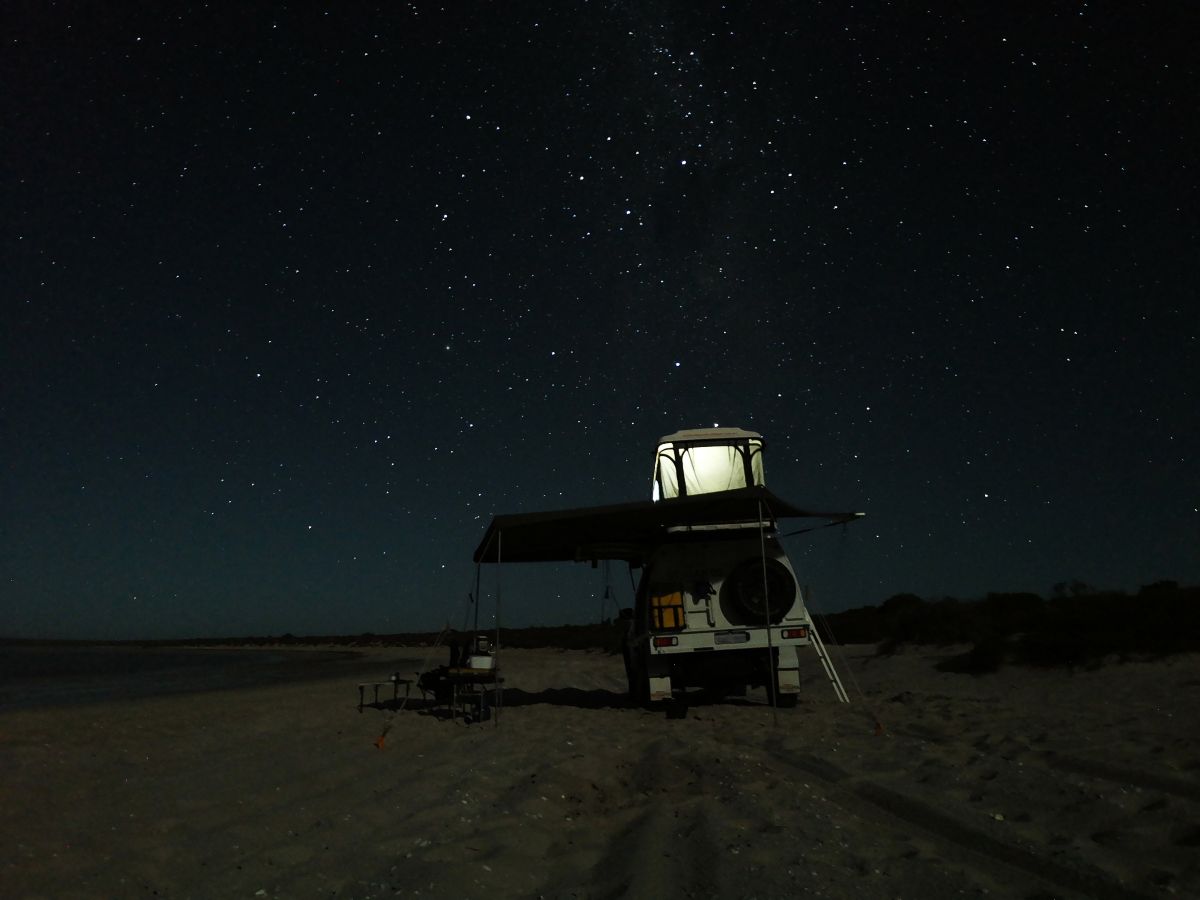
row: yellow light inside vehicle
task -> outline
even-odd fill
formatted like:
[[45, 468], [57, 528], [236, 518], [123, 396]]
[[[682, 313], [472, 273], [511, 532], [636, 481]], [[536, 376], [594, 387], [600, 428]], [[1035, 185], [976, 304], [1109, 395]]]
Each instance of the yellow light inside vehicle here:
[[652, 594], [650, 598], [651, 628], [657, 631], [682, 629], [685, 624], [682, 592], [676, 591], [664, 594]]

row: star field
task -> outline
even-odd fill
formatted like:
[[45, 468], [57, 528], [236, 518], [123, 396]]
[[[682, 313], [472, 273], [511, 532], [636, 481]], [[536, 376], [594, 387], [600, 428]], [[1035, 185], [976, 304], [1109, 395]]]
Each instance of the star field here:
[[[6, 326], [1, 330], [0, 635], [130, 637], [417, 630], [458, 618], [474, 575], [469, 556], [492, 515], [648, 498], [653, 446], [660, 434], [717, 423], [763, 432], [768, 486], [801, 506], [867, 511], [864, 522], [788, 542], [823, 611], [878, 602], [897, 592], [968, 597], [1071, 580], [1128, 590], [1161, 578], [1200, 581], [1197, 444], [1198, 68], [1185, 37], [1199, 24], [1188, 10], [1052, 2], [1027, 15], [983, 4], [918, 10], [898, 5], [571, 2], [566, 4], [174, 7], [135, 3], [118, 13], [70, 3], [25, 8], [5, 28], [0, 253]], [[584, 566], [504, 571], [507, 625], [594, 619], [603, 575]]]

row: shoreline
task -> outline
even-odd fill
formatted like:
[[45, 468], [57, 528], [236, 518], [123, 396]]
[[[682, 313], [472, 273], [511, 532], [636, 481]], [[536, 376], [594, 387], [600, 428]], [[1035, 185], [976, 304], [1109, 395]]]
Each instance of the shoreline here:
[[305, 647], [144, 647], [129, 645], [41, 645], [0, 652], [0, 712], [46, 707], [79, 708], [105, 702], [130, 702], [157, 696], [180, 696], [335, 678], [373, 665], [362, 648]]

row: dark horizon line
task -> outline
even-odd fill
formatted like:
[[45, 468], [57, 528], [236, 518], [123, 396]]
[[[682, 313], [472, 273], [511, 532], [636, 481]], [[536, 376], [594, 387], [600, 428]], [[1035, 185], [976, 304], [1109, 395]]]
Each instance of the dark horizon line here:
[[[435, 639], [443, 630], [435, 630], [296, 635], [292, 633], [217, 636], [213, 635], [176, 638], [93, 638], [19, 637], [0, 634], [0, 646], [193, 646], [273, 644], [328, 644], [349, 645], [387, 641], [399, 644], [406, 640], [423, 641]], [[1035, 596], [1042, 600], [1079, 599], [1090, 597], [1137, 596], [1148, 591], [1162, 590], [1185, 591], [1196, 589], [1199, 585], [1189, 585], [1169, 579], [1160, 579], [1151, 583], [1143, 585], [1133, 594], [1124, 589], [1097, 588], [1079, 580], [1058, 582], [1048, 597], [1034, 591], [995, 591], [967, 599], [950, 596], [925, 597], [909, 592], [896, 593], [881, 601], [834, 612], [812, 613], [815, 618], [830, 618], [867, 609], [879, 609], [894, 598], [913, 597], [931, 603], [950, 601], [962, 603], [977, 603], [994, 598]], [[608, 619], [601, 622], [581, 623], [540, 624], [500, 627], [501, 631], [511, 633], [531, 633], [541, 631], [581, 631], [612, 626], [618, 620]], [[480, 631], [493, 631], [495, 628], [484, 628]]]

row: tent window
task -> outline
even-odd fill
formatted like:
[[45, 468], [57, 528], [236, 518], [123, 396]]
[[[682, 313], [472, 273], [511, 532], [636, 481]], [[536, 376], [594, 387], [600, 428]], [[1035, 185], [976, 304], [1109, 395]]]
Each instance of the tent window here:
[[662, 444], [657, 455], [653, 500], [734, 490], [764, 483], [762, 449], [761, 441], [732, 443]]
[[747, 487], [741, 447], [713, 445], [684, 448], [681, 455], [687, 496]]

